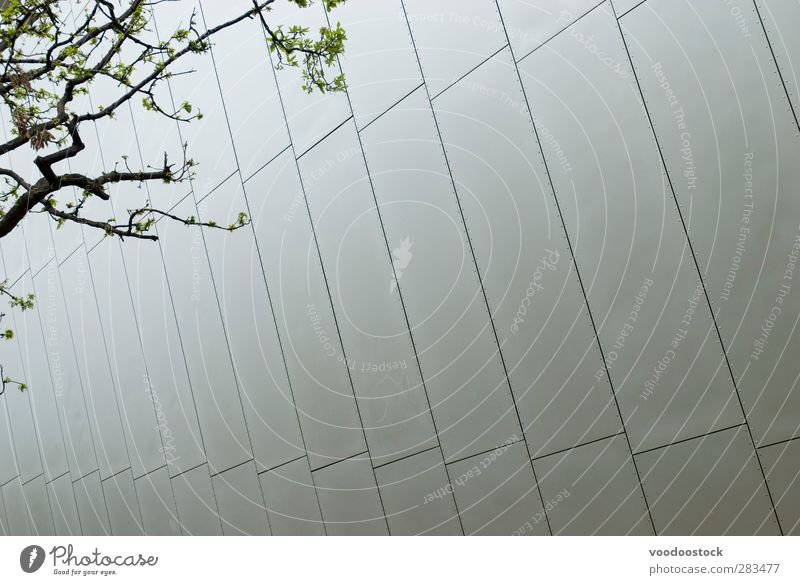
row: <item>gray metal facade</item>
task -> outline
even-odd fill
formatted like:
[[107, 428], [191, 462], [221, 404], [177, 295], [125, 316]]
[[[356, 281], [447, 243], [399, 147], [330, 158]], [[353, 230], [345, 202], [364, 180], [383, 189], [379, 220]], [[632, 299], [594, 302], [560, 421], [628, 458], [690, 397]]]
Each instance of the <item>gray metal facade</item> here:
[[[1, 242], [4, 276], [38, 298], [35, 311], [8, 313], [17, 337], [0, 345], [1, 363], [30, 385], [26, 393], [10, 389], [0, 400], [0, 534], [800, 534], [800, 201], [799, 0], [351, 0], [328, 16], [347, 29], [347, 94], [303, 94], [294, 70], [273, 70], [256, 20], [220, 35], [211, 54], [193, 59], [194, 74], [173, 79], [174, 99], [188, 99], [205, 114], [203, 120], [178, 127], [136, 109], [83, 133], [95, 136], [78, 163], [102, 171], [124, 154], [145, 163], [186, 141], [201, 167], [191, 184], [117, 189], [110, 203], [93, 201], [93, 212], [110, 218], [150, 196], [179, 214], [223, 221], [244, 209], [253, 225], [230, 234], [158, 222], [159, 243], [115, 240], [35, 216]], [[210, 25], [247, 8], [249, 0], [196, 2], [202, 24]], [[327, 18], [322, 8], [294, 10], [284, 1], [268, 18], [318, 28]], [[188, 0], [158, 9], [158, 29], [168, 30], [196, 4]], [[29, 170], [32, 158], [15, 152], [3, 165]]]

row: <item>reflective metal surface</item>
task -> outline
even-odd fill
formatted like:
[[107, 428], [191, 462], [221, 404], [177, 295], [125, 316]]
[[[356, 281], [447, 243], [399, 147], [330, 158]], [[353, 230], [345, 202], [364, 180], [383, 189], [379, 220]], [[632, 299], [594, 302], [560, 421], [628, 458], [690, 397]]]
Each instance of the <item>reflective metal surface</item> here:
[[[199, 166], [192, 182], [112, 189], [111, 203], [90, 198], [91, 213], [112, 217], [151, 198], [165, 210], [228, 224], [244, 211], [253, 223], [231, 233], [158, 221], [159, 242], [117, 241], [78, 226], [56, 227], [40, 214], [0, 242], [0, 272], [18, 294], [36, 294], [34, 310], [8, 309], [3, 326], [16, 334], [0, 344], [4, 374], [26, 382], [27, 391], [8, 383], [0, 401], [0, 534], [263, 534], [800, 534], [800, 395], [799, 342], [800, 176], [800, 48], [795, 30], [800, 4], [776, 0], [441, 0], [350, 0], [332, 11], [277, 1], [271, 21], [317, 27], [340, 20], [350, 37], [340, 67], [347, 77], [348, 93], [306, 94], [295, 69], [276, 70], [255, 19], [217, 38], [212, 51], [183, 64], [197, 71], [171, 79], [170, 89], [204, 114], [192, 124], [156, 123], [139, 103], [85, 131], [84, 170], [101, 173], [126, 155], [145, 166], [186, 141]], [[250, 7], [246, 0], [163, 3], [153, 41], [198, 10], [198, 26], [211, 26]], [[1, 164], [35, 174], [31, 156], [5, 155]], [[101, 104], [112, 88], [99, 83], [90, 98]]]

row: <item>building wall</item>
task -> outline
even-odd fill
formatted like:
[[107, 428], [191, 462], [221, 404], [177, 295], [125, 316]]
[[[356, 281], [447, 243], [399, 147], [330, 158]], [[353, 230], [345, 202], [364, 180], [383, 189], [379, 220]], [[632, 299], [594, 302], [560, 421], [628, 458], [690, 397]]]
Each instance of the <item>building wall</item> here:
[[[160, 242], [120, 241], [34, 216], [1, 243], [4, 277], [37, 298], [35, 311], [8, 312], [17, 337], [0, 345], [1, 364], [30, 385], [24, 394], [11, 388], [0, 399], [0, 534], [800, 534], [800, 411], [797, 259], [800, 254], [798, 42], [789, 25], [800, 18], [800, 3], [781, 0], [605, 0], [351, 0], [327, 16], [347, 29], [347, 94], [304, 94], [296, 72], [272, 67], [256, 20], [220, 35], [211, 53], [184, 65], [197, 72], [172, 79], [174, 100], [189, 99], [204, 119], [176, 127], [133, 106], [112, 123], [83, 128], [89, 148], [74, 162], [99, 173], [126, 155], [144, 165], [187, 142], [200, 168], [191, 183], [116, 187], [111, 202], [92, 202], [92, 213], [116, 218], [148, 199], [176, 214], [224, 221], [246, 210], [253, 224], [232, 234], [159, 221]], [[250, 3], [184, 0], [157, 13], [161, 34], [196, 6], [201, 24], [212, 26]], [[320, 5], [297, 11], [281, 3], [270, 19], [319, 27], [327, 17]], [[31, 162], [15, 153], [7, 163], [29, 170]]]

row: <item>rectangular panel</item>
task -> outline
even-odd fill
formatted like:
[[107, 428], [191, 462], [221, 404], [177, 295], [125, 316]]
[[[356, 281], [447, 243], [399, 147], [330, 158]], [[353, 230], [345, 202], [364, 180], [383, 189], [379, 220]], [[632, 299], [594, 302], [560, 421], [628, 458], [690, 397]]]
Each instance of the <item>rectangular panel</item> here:
[[619, 435], [576, 448], [533, 461], [554, 535], [652, 535], [653, 533], [642, 491], [625, 437]]
[[272, 535], [324, 535], [325, 531], [315, 489], [306, 457], [304, 457], [270, 471], [262, 473], [259, 477], [264, 498], [266, 502]]
[[[168, 81], [169, 93], [165, 84], [158, 96], [165, 108], [181, 109], [184, 102], [189, 102], [192, 110], [190, 116], [195, 116], [191, 123], [180, 124], [179, 129], [181, 142], [188, 144], [188, 156], [198, 163], [196, 179], [192, 182], [192, 188], [198, 197], [205, 195], [236, 171], [236, 163], [227, 124], [226, 116], [212, 59], [210, 53], [195, 54], [191, 52], [180, 58], [179, 67], [181, 71], [192, 71], [186, 75], [175, 75]], [[199, 3], [195, 0], [162, 4], [153, 13], [162, 42], [177, 29], [188, 28], [190, 18], [194, 13], [194, 27], [203, 30], [204, 23]], [[152, 116], [146, 114], [137, 117], [137, 126], [147, 124], [153, 125]], [[154, 151], [143, 151], [144, 156], [161, 156], [162, 146]], [[157, 126], [168, 126], [170, 122], [162, 117]], [[241, 13], [247, 9], [239, 3], [235, 3], [242, 8]], [[199, 112], [203, 115], [201, 119], [195, 118]], [[150, 164], [159, 165], [150, 161], [144, 161]]]
[[[173, 125], [157, 112], [147, 111], [139, 100], [133, 100], [120, 110], [116, 118], [106, 124], [102, 153], [107, 166], [116, 163], [121, 167], [124, 161], [123, 156], [128, 156], [128, 165], [133, 168], [163, 167], [163, 158], [166, 153], [170, 164], [179, 165], [183, 159], [183, 143], [178, 132], [178, 125]], [[147, 181], [140, 187], [134, 183], [124, 183], [108, 186], [115, 212], [123, 217], [127, 210], [145, 206], [149, 202], [158, 209], [167, 210], [190, 192], [190, 185], [184, 182]], [[86, 228], [84, 232], [86, 243], [89, 248], [105, 237], [100, 230]], [[165, 85], [155, 92], [163, 104], [169, 104], [170, 97], [166, 93], [169, 88]], [[199, 163], [204, 163], [209, 175], [214, 173], [213, 162], [205, 158]], [[131, 141], [119, 141], [112, 139], [115, 133], [133, 137]], [[193, 156], [194, 148], [190, 146], [186, 156]], [[208, 176], [209, 183], [215, 180], [214, 176]], [[98, 125], [98, 132], [103, 127]], [[201, 178], [206, 178], [205, 172]]]
[[[607, 6], [601, 6], [547, 44], [554, 50], [535, 52], [519, 64], [572, 245], [634, 452], [739, 423], [741, 414], [712, 318], [648, 122], [614, 17]], [[591, 37], [589, 45], [578, 41]]]
[[509, 51], [505, 50], [438, 97], [434, 102], [453, 173], [493, 317], [509, 376], [532, 456], [543, 455], [615, 433], [620, 429], [620, 422], [575, 268], [535, 137], [532, 124]]
[[[45, 327], [49, 328], [50, 322], [45, 316], [52, 314], [52, 305], [49, 301], [49, 296], [53, 290], [49, 284], [56, 281], [58, 275], [47, 273], [48, 283], [47, 296], [37, 297], [34, 301], [35, 306], [33, 310], [17, 311], [7, 317], [12, 319], [22, 358], [22, 369], [18, 370], [20, 363], [16, 358], [3, 363], [4, 367], [9, 368], [9, 373], [16, 371], [11, 378], [23, 381], [30, 390], [25, 392], [30, 401], [31, 412], [34, 420], [46, 481], [63, 474], [69, 470], [64, 438], [62, 435], [57, 403], [59, 396], [54, 387], [53, 380], [58, 381], [59, 377], [52, 377], [48, 362], [48, 356], [54, 357], [58, 355], [58, 350], [46, 343], [42, 333]], [[23, 296], [31, 290], [31, 284], [26, 275], [15, 287], [14, 294]], [[15, 386], [11, 386], [12, 392], [19, 389]], [[25, 440], [24, 434], [20, 439]]]
[[449, 465], [453, 493], [461, 515], [465, 533], [469, 535], [510, 535], [520, 533], [530, 524], [531, 528], [525, 531], [525, 535], [544, 535], [549, 534], [540, 497], [524, 444], [518, 442], [500, 447], [492, 451]]
[[368, 457], [358, 456], [326, 467], [313, 473], [322, 513], [325, 520], [328, 535], [388, 535], [387, 525], [374, 475]]
[[55, 534], [54, 524], [47, 492], [44, 476], [42, 475], [23, 485], [23, 490], [31, 527], [32, 533], [36, 535], [47, 536], [51, 536]]
[[55, 479], [47, 484], [48, 494], [53, 517], [55, 534], [59, 536], [81, 535], [81, 527], [73, 485], [68, 473]]
[[[8, 433], [3, 436], [8, 438], [8, 448], [15, 451], [4, 456], [4, 482], [18, 475], [21, 481], [27, 481], [43, 472], [43, 467], [37, 430], [35, 426], [31, 402], [30, 391], [20, 391], [18, 386], [10, 385], [1, 398], [7, 418]], [[29, 321], [9, 312], [4, 325], [14, 330], [16, 339], [6, 340], [0, 344], [0, 361], [5, 369], [3, 374], [18, 380], [23, 379], [29, 388], [45, 388], [42, 392], [46, 394], [46, 386], [36, 383], [40, 380], [47, 381], [47, 371], [37, 373], [33, 387], [22, 363], [19, 344], [20, 336], [26, 334], [24, 325]], [[24, 289], [15, 289], [15, 293], [30, 289], [29, 283]]]
[[[198, 227], [188, 227], [168, 219], [160, 221], [158, 227], [171, 292], [181, 336], [181, 340], [203, 438], [206, 454], [212, 473], [234, 466], [252, 458], [251, 450], [223, 326], [202, 232]], [[178, 217], [198, 216], [194, 200], [190, 197], [182, 202], [173, 212]], [[201, 207], [199, 215], [205, 215]]]
[[[18, 475], [17, 465], [14, 450], [14, 441], [12, 433], [5, 398], [0, 398], [0, 486]], [[5, 368], [9, 368], [9, 362], [4, 359], [7, 353], [0, 351], [0, 358]], [[9, 339], [2, 345], [9, 345]]]
[[782, 527], [784, 534], [789, 535], [800, 535], [800, 463], [800, 440], [796, 439], [760, 449], [760, 455], [767, 481]]
[[2, 489], [0, 489], [0, 536], [8, 536], [10, 535], [7, 516], [5, 509], [2, 492]]
[[25, 498], [22, 486], [19, 479], [15, 479], [2, 486], [2, 495], [6, 513], [7, 523], [7, 528], [10, 535], [19, 536], [28, 536], [34, 534], [31, 530], [30, 520], [27, 511]]
[[[212, 50], [213, 62], [223, 98], [224, 112], [232, 134], [239, 171], [244, 178], [251, 176], [289, 144], [288, 132], [282, 120], [282, 111], [261, 23], [256, 18], [247, 20], [215, 35]], [[247, 8], [242, 3], [207, 0], [201, 3], [203, 19], [207, 27], [214, 27], [241, 14]]]
[[390, 530], [392, 535], [458, 535], [463, 534], [444, 465], [441, 452], [437, 447], [424, 452], [376, 469], [377, 480], [383, 499]]
[[84, 536], [107, 536], [112, 534], [105, 500], [99, 474], [96, 470], [83, 478], [73, 482], [78, 511]]
[[422, 83], [421, 75], [400, 0], [386, 0], [379, 2], [367, 0], [351, 0], [337, 7], [330, 15], [331, 22], [341, 22], [347, 33], [345, 52], [342, 59], [342, 68], [345, 74], [350, 97], [358, 126], [362, 127], [389, 108], [416, 87]]
[[269, 534], [268, 520], [263, 497], [254, 462], [249, 462], [212, 477], [212, 482], [222, 524], [223, 535], [245, 535], [264, 536]]
[[395, 284], [402, 292], [446, 461], [494, 448], [520, 432], [509, 390], [477, 276], [457, 202], [425, 94], [421, 89], [367, 128], [363, 134], [367, 159], [399, 281]]
[[162, 467], [142, 477], [137, 478], [134, 483], [142, 515], [142, 521], [145, 534], [167, 536], [180, 535], [180, 528], [170, 478], [166, 467]]
[[313, 239], [303, 195], [292, 156], [287, 151], [249, 182], [247, 188], [253, 220], [279, 331], [283, 341], [284, 353], [310, 461], [313, 468], [365, 451], [365, 442], [345, 364], [330, 357], [342, 354], [336, 335], [336, 324], [330, 310], [330, 303]]
[[134, 485], [133, 476], [129, 468], [103, 481], [103, 491], [108, 511], [110, 521], [111, 533], [116, 536], [138, 536], [144, 534], [140, 510]]
[[130, 466], [127, 449], [115, 387], [112, 381], [104, 333], [101, 327], [95, 294], [92, 286], [85, 249], [81, 247], [64, 262], [59, 268], [66, 305], [68, 309], [77, 361], [87, 401], [88, 414], [94, 434], [101, 479], [109, 477]]
[[[271, 468], [304, 454], [304, 446], [279, 340], [252, 226], [245, 226], [233, 233], [212, 229], [204, 230], [212, 271], [238, 384], [239, 393], [256, 462], [260, 470]], [[240, 181], [228, 182], [199, 204], [203, 220], [213, 220], [225, 225], [236, 220], [237, 214], [247, 210], [247, 204], [242, 194]]]
[[207, 465], [202, 465], [173, 478], [172, 483], [182, 534], [187, 535], [222, 535], [220, 519]]
[[[374, 466], [385, 463], [436, 444], [434, 429], [397, 287], [389, 255], [354, 126], [350, 122], [333, 133], [301, 160], [300, 168], [330, 292], [344, 351], [329, 355], [329, 359], [347, 365], [358, 401], [360, 414]], [[336, 331], [318, 329], [316, 310], [309, 309], [310, 325], [320, 335], [335, 337]]]
[[[81, 125], [81, 137], [87, 147], [72, 165], [72, 169], [90, 177], [98, 177], [105, 172], [126, 168], [147, 170], [146, 166], [141, 164], [136, 136], [137, 131], [131, 118], [131, 105], [123, 105], [113, 119], [108, 118]], [[149, 189], [153, 188], [159, 195], [164, 188], [154, 182], [143, 186], [130, 182], [105, 184], [104, 189], [111, 197], [107, 201], [95, 196], [88, 197], [83, 204], [81, 216], [103, 222], [114, 216], [121, 220], [127, 217], [126, 211], [144, 206]], [[85, 243], [89, 248], [107, 236], [102, 229], [67, 221], [52, 232], [56, 243], [56, 257], [61, 261], [79, 245]], [[154, 111], [146, 122], [152, 127], [154, 121], [162, 128], [157, 151], [146, 151], [146, 163], [155, 166], [163, 165], [164, 141], [168, 134], [169, 120], [157, 120]], [[109, 91], [102, 82], [91, 85], [94, 104], [109, 103], [119, 96], [118, 90]], [[78, 203], [83, 200], [82, 193], [73, 189], [57, 193], [60, 208], [69, 211], [66, 207], [67, 203]], [[69, 232], [78, 231], [76, 244], [68, 248], [58, 242], [65, 230]], [[171, 160], [175, 162], [181, 151], [174, 148], [170, 151]], [[140, 121], [140, 130], [147, 133], [145, 121]], [[139, 100], [134, 100], [134, 106], [143, 109]], [[176, 137], [172, 147], [180, 145]], [[93, 111], [87, 103], [85, 111]], [[169, 185], [169, 190], [174, 190], [176, 185]]]
[[419, 56], [426, 83], [432, 95], [438, 93], [507, 43], [495, 2], [486, 0], [439, 0], [435, 4], [425, 0], [405, 0], [404, 5]]
[[[322, 93], [315, 89], [311, 94], [303, 89], [302, 68], [285, 67], [276, 71], [277, 79], [291, 138], [296, 156], [300, 156], [350, 116], [350, 111], [346, 95], [339, 93]], [[294, 26], [301, 26], [308, 29], [308, 36], [313, 39], [319, 38], [319, 28], [327, 25], [326, 14], [322, 3], [314, 3], [304, 8], [299, 8], [297, 4], [292, 2], [284, 2], [276, 5], [265, 15], [271, 28], [284, 27], [285, 31]], [[326, 69], [326, 75], [330, 81], [340, 73], [338, 64]], [[276, 55], [272, 53], [271, 58], [274, 67], [278, 67]]]
[[25, 218], [21, 226], [24, 235], [24, 239], [28, 262], [32, 274], [38, 273], [50, 260], [54, 258], [55, 250], [51, 232], [52, 226], [52, 220], [47, 214], [29, 213]]
[[[57, 265], [53, 260], [34, 279], [33, 284], [45, 339], [46, 353], [49, 363], [49, 371], [61, 421], [61, 430], [73, 481], [97, 469], [95, 426], [91, 423], [87, 410], [87, 401], [77, 362], [73, 338]], [[48, 373], [40, 364], [36, 363], [37, 371]]]
[[[155, 407], [156, 395], [152, 393], [149, 375], [144, 361], [138, 326], [133, 310], [127, 276], [118, 242], [107, 238], [91, 251], [85, 272], [76, 283], [76, 292], [87, 295], [94, 295], [102, 324], [114, 382], [119, 402], [119, 410], [133, 475], [137, 477], [164, 465], [166, 450], [161, 441]], [[78, 257], [78, 272], [86, 259], [83, 255]], [[150, 307], [151, 311], [157, 312], [156, 307]]]
[[499, 7], [508, 36], [516, 58], [520, 59], [530, 52], [539, 47], [550, 38], [566, 28], [576, 20], [601, 3], [596, 0], [498, 0]]
[[657, 533], [663, 535], [775, 535], [779, 533], [767, 490], [746, 429], [742, 426], [648, 452], [636, 457]]
[[153, 427], [158, 427], [163, 445], [164, 454], [171, 475], [176, 475], [184, 470], [192, 468], [206, 460], [202, 437], [197, 420], [197, 412], [187, 374], [181, 341], [177, 328], [172, 302], [172, 297], [164, 271], [160, 247], [158, 243], [128, 241], [123, 250], [135, 311], [140, 329], [148, 377], [146, 383], [142, 380], [155, 412], [156, 421]]
[[[800, 389], [796, 384], [800, 369], [796, 356], [800, 350], [800, 289], [797, 285], [797, 260], [800, 255], [800, 200], [796, 195], [800, 177], [800, 134], [752, 2], [736, 2], [724, 9], [712, 3], [667, 2], [656, 0], [632, 12], [622, 20], [660, 143], [684, 214], [712, 303], [756, 444], [767, 444], [795, 436], [798, 430], [796, 413], [800, 407]], [[686, 61], [693, 63], [693, 74], [686, 74]]]
[[[795, 34], [792, 25], [800, 19], [800, 3], [781, 0], [756, 0], [755, 4], [758, 8], [758, 14], [767, 29], [767, 36], [773, 51], [796, 112], [800, 115], [800, 57], [800, 38]], [[742, 32], [747, 38], [753, 35], [760, 35], [759, 23], [743, 16], [748, 4], [741, 0], [732, 5], [730, 10]]]

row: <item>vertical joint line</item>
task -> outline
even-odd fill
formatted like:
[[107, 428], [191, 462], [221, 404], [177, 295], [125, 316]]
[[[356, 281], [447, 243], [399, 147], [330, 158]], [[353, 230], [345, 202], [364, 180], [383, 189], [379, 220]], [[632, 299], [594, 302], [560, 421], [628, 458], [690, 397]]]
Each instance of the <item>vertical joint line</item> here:
[[625, 36], [613, 5], [609, 1], [633, 75], [650, 128], [660, 156], [662, 167], [666, 176], [687, 241], [698, 277], [709, 309], [709, 313], [720, 344], [733, 387], [754, 452], [780, 534], [785, 535], [777, 512], [776, 505], [768, 484], [765, 471], [753, 435], [746, 412], [732, 368], [728, 354], [717, 320], [696, 254], [689, 234], [688, 229], [666, 162], [662, 148], [654, 127], [653, 122], [632, 58]]

